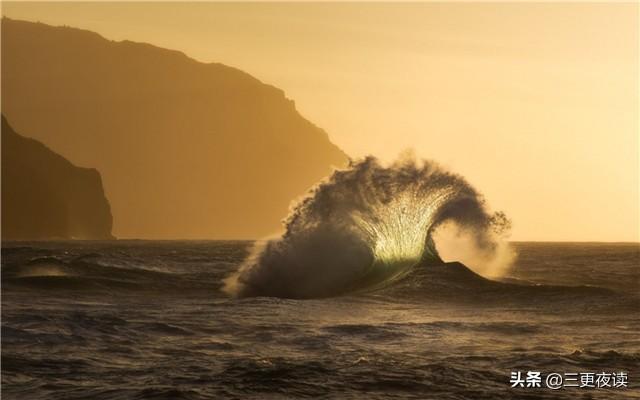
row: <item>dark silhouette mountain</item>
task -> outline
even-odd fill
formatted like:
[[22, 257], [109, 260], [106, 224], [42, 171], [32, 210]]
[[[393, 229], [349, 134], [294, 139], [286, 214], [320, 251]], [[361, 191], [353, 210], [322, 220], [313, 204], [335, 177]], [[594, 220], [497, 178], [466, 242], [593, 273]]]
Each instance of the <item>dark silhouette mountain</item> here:
[[332, 166], [343, 166], [347, 160], [346, 154], [330, 142], [326, 133], [302, 117], [280, 89], [262, 83], [246, 73], [221, 64], [197, 62], [181, 53], [140, 43], [108, 41], [95, 33], [66, 27], [56, 27], [4, 18], [2, 22], [2, 110], [18, 131], [38, 139], [78, 165], [95, 167], [101, 171], [114, 214], [114, 235], [121, 237], [164, 238], [256, 238], [278, 230], [290, 202], [331, 171]]
[[1, 161], [2, 219], [2, 239], [40, 239], [63, 238], [94, 239], [111, 239], [112, 218], [109, 204], [104, 194], [100, 174], [94, 169], [77, 167], [36, 140], [26, 138], [16, 133], [2, 115], [2, 157]]

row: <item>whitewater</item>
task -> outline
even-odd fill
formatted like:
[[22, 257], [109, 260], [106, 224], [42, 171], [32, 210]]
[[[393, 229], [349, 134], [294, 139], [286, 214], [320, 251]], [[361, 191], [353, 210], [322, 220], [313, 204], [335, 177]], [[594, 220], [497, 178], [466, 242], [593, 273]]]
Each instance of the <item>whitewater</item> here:
[[455, 229], [457, 235], [467, 237], [465, 248], [476, 253], [474, 264], [485, 264], [500, 257], [504, 262], [501, 269], [506, 269], [511, 259], [502, 257], [506, 247], [505, 240], [511, 224], [503, 212], [490, 213], [483, 198], [463, 177], [449, 172], [429, 161], [418, 162], [411, 157], [404, 157], [389, 165], [383, 165], [373, 156], [351, 163], [348, 168], [336, 171], [295, 205], [285, 222], [286, 229], [282, 236], [259, 244], [241, 268], [227, 280], [226, 292], [238, 296], [253, 296], [260, 295], [297, 298], [323, 297], [386, 286], [403, 275], [421, 261], [424, 265], [442, 263], [434, 238], [442, 226]]

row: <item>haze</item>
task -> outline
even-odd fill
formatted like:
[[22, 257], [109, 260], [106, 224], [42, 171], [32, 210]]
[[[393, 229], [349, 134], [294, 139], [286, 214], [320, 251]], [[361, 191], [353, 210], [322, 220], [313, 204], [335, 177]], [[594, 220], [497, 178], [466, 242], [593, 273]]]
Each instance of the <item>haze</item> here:
[[552, 4], [326, 3], [253, 3], [2, 3], [2, 14], [11, 18], [89, 29], [113, 40], [134, 40], [181, 51], [198, 60], [232, 65], [284, 90], [304, 116], [327, 131], [332, 141], [353, 157], [372, 154], [389, 161], [408, 148], [419, 156], [435, 160], [463, 175], [484, 194], [492, 208], [505, 211], [513, 220], [513, 240], [640, 241], [638, 86], [638, 4]]

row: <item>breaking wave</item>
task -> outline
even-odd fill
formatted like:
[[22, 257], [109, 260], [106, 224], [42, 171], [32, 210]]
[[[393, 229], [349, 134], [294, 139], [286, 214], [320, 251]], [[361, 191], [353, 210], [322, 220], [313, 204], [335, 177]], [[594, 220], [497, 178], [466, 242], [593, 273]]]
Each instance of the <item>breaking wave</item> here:
[[370, 290], [386, 286], [403, 276], [417, 264], [439, 264], [443, 262], [437, 249], [445, 244], [439, 242], [452, 235], [436, 235], [436, 231], [455, 231], [454, 237], [464, 237], [465, 252], [479, 255], [479, 263], [490, 264], [498, 261], [505, 247], [502, 239], [510, 228], [510, 222], [502, 212], [490, 213], [482, 196], [462, 177], [447, 171], [432, 162], [405, 158], [385, 167], [375, 157], [367, 157], [333, 173], [329, 178], [312, 189], [309, 194], [296, 204], [285, 221], [285, 231], [281, 237], [258, 244], [240, 269], [226, 279], [225, 292], [237, 296], [268, 296], [294, 298], [311, 298], [331, 296], [363, 290]]

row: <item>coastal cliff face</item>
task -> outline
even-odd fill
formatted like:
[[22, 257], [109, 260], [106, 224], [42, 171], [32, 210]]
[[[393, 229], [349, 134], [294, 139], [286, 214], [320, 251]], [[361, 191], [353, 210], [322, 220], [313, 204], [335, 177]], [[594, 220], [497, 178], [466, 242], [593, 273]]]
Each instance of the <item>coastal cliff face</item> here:
[[111, 239], [112, 218], [109, 204], [104, 194], [100, 174], [94, 169], [76, 167], [63, 157], [57, 154], [38, 141], [24, 137], [15, 132], [2, 115], [2, 166], [1, 180], [2, 200], [2, 240], [81, 239]]
[[119, 237], [162, 239], [178, 238], [253, 239], [278, 231], [291, 202], [336, 168], [348, 163], [348, 157], [330, 141], [326, 133], [301, 116], [282, 90], [263, 83], [244, 72], [221, 64], [198, 62], [181, 53], [140, 43], [109, 41], [94, 33], [77, 29], [2, 19], [2, 110], [18, 131], [43, 142], [77, 165], [95, 167], [101, 172], [114, 217], [114, 234]]

